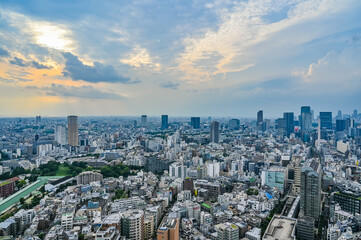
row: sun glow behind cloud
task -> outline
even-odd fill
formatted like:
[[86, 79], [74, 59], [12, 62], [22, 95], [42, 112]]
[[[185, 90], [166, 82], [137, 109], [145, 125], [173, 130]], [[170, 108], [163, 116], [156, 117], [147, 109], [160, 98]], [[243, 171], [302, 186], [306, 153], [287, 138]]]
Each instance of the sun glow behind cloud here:
[[74, 42], [66, 36], [70, 33], [67, 30], [61, 27], [53, 25], [46, 23], [35, 23], [37, 24], [32, 24], [33, 31], [35, 35], [35, 39], [38, 44], [41, 45], [45, 45], [46, 47], [53, 48], [58, 50], [69, 51], [72, 49], [71, 46]]

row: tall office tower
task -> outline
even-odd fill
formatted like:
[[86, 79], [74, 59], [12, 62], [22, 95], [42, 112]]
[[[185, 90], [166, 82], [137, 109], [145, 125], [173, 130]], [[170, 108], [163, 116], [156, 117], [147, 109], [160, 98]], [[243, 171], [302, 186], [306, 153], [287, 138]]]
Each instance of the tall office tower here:
[[320, 119], [321, 129], [324, 128], [328, 129], [332, 129], [332, 112], [320, 112], [320, 117], [319, 115]]
[[139, 239], [144, 239], [144, 212], [141, 210], [132, 209], [134, 210], [128, 210], [123, 213], [123, 217], [121, 220], [121, 229], [122, 233], [121, 235], [126, 237], [126, 239], [138, 240]]
[[230, 121], [229, 119], [229, 123], [228, 126], [230, 130], [239, 130], [240, 128], [240, 120], [238, 119], [231, 119]]
[[263, 122], [263, 110], [261, 110], [257, 112], [257, 125], [262, 122]]
[[58, 125], [57, 127], [56, 125], [55, 132], [55, 141], [57, 141], [57, 143], [61, 145], [65, 145], [67, 144], [66, 139], [66, 130], [64, 126]]
[[294, 131], [294, 113], [292, 112], [287, 112], [283, 114], [283, 117], [285, 121], [286, 127], [285, 125], [285, 129], [288, 137], [291, 133], [295, 132]]
[[200, 117], [191, 117], [191, 126], [195, 129], [199, 129], [200, 127]]
[[168, 115], [162, 115], [161, 118], [161, 129], [165, 130], [163, 129], [168, 129]]
[[347, 118], [346, 121], [346, 126], [345, 127], [347, 131], [349, 128], [354, 128], [355, 126], [355, 120], [351, 118]]
[[343, 119], [343, 118], [341, 110], [339, 110], [337, 116], [336, 115], [336, 120], [340, 120]]
[[304, 215], [310, 217], [314, 218], [317, 223], [320, 214], [321, 208], [321, 181], [322, 173], [321, 164], [317, 161], [313, 159], [308, 159], [304, 165], [301, 170], [301, 180], [300, 209]]
[[302, 113], [301, 118], [301, 128], [302, 132], [310, 132], [312, 128], [312, 116], [310, 112], [308, 113]]
[[73, 146], [78, 146], [78, 116], [68, 116], [68, 143], [69, 145], [75, 147]]
[[304, 240], [314, 240], [315, 235], [314, 231], [315, 221], [312, 217], [303, 216], [299, 216], [297, 220], [297, 239]]
[[40, 123], [41, 121], [41, 116], [36, 116], [36, 123]]
[[342, 119], [337, 119], [336, 122], [336, 132], [344, 131], [346, 128], [346, 120]]
[[263, 131], [265, 130], [263, 124], [263, 110], [261, 110], [257, 112], [257, 130], [259, 131]]
[[301, 109], [301, 114], [300, 123], [302, 132], [309, 132], [311, 130], [312, 124], [312, 115], [310, 106], [302, 106]]
[[352, 117], [355, 118], [357, 117], [358, 113], [359, 112], [355, 109], [353, 112], [353, 113]]
[[147, 127], [148, 125], [147, 115], [142, 115], [141, 118], [141, 126], [143, 127]]
[[212, 121], [210, 135], [211, 142], [218, 143], [219, 143], [219, 122], [215, 121], [213, 123]]

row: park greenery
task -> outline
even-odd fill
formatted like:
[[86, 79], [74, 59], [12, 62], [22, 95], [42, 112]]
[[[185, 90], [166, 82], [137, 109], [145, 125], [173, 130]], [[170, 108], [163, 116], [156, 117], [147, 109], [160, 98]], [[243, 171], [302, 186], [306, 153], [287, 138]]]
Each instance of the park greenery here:
[[102, 174], [104, 178], [111, 177], [113, 177], [118, 178], [119, 176], [128, 177], [129, 175], [133, 175], [137, 174], [133, 171], [130, 170], [138, 170], [142, 169], [142, 167], [134, 166], [129, 166], [121, 164], [113, 166], [105, 166], [101, 168], [101, 174]]

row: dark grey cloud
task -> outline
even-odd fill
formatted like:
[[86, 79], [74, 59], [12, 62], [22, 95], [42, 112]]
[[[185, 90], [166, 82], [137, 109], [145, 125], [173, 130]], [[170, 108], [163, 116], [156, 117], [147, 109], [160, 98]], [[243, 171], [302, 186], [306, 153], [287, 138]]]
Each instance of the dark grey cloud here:
[[9, 53], [6, 49], [0, 48], [0, 57], [5, 57], [11, 55]]
[[179, 83], [175, 83], [170, 81], [165, 81], [167, 82], [162, 82], [160, 85], [160, 87], [164, 88], [173, 89], [175, 90], [178, 89], [179, 85], [180, 85]]
[[98, 99], [124, 99], [124, 97], [118, 94], [113, 93], [109, 93], [98, 90], [91, 86], [82, 86], [78, 87], [72, 86], [67, 86], [56, 84], [53, 83], [50, 87], [46, 87], [41, 89], [45, 90], [47, 95], [52, 96], [73, 97], [79, 98]]
[[50, 69], [53, 67], [45, 65], [38, 62], [34, 60], [28, 61], [25, 60], [17, 57], [14, 57], [13, 59], [9, 61], [12, 64], [23, 67], [29, 67], [27, 66], [33, 67], [37, 69]]
[[124, 83], [133, 83], [130, 78], [124, 76], [120, 74], [116, 71], [112, 65], [104, 65], [98, 62], [93, 63], [94, 66], [84, 65], [78, 58], [78, 57], [68, 52], [62, 54], [66, 60], [65, 67], [63, 73], [64, 76], [70, 76], [73, 80], [78, 81], [76, 80], [81, 80], [94, 83], [101, 82], [110, 82], [117, 83], [115, 82]]
[[14, 57], [14, 59], [9, 61], [11, 62], [9, 63], [23, 67], [29, 66], [28, 65], [24, 60], [17, 57]]
[[31, 66], [32, 66], [38, 69], [50, 69], [53, 67], [45, 65], [33, 60], [32, 62], [31, 60]]

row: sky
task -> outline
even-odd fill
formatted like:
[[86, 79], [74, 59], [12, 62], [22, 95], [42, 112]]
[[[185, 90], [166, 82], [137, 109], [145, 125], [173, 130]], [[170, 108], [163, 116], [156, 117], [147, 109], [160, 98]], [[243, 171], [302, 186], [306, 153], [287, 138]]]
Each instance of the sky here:
[[310, 1], [288, 0], [252, 0], [248, 1], [208, 0], [181, 0], [165, 1], [161, 0], [103, 1], [64, 0], [56, 1], [34, 0], [30, 1], [2, 0], [0, 4], [0, 117], [36, 116], [64, 116], [72, 114], [83, 116], [126, 116], [146, 114], [152, 116], [167, 114], [171, 116], [210, 116], [255, 117], [258, 110], [263, 109], [265, 118], [282, 117], [282, 113], [291, 111], [299, 114], [301, 105], [308, 105], [317, 112], [322, 111], [332, 111], [335, 115], [340, 108], [345, 113], [350, 113], [355, 109], [361, 110], [361, 0], [314, 0]]

